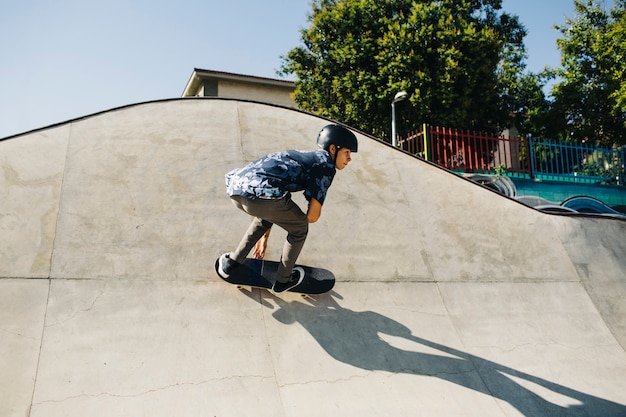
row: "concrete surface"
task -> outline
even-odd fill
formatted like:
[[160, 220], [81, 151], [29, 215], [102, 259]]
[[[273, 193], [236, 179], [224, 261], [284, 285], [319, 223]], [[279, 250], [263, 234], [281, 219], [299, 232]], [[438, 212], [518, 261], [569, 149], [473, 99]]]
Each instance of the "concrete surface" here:
[[[179, 99], [128, 106], [0, 141], [0, 416], [320, 416], [626, 416], [626, 222], [607, 218], [555, 216], [541, 213], [358, 133], [360, 148], [350, 166], [336, 175], [319, 222], [313, 225], [299, 262], [331, 269], [339, 280], [332, 293], [308, 298], [289, 294], [277, 297], [266, 291], [239, 290], [221, 281], [213, 271], [214, 258], [236, 245], [249, 220], [232, 206], [224, 192], [224, 173], [273, 150], [315, 148], [315, 136], [326, 120], [284, 108], [229, 100]], [[284, 233], [274, 230], [267, 258], [277, 259]]]

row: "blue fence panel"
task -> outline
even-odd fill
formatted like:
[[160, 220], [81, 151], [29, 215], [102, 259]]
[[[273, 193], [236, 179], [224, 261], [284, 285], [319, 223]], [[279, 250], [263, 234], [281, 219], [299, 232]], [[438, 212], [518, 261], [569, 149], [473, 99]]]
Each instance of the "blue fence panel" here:
[[564, 181], [585, 182], [603, 182], [623, 184], [624, 170], [624, 148], [607, 148], [591, 146], [587, 144], [573, 144], [544, 140], [534, 141], [530, 139], [532, 176], [541, 179], [551, 179]]

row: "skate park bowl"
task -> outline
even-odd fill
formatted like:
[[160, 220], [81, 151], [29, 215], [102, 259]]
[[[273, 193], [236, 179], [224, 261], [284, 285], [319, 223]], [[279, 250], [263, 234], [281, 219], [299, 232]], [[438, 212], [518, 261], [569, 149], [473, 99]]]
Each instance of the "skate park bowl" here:
[[[346, 169], [337, 172], [318, 222], [312, 224], [299, 263], [330, 269], [338, 280], [332, 293], [311, 297], [234, 287], [222, 281], [213, 270], [215, 258], [236, 246], [251, 220], [232, 205], [225, 191], [224, 174], [275, 150], [315, 148], [316, 134], [329, 120], [295, 110], [260, 103], [219, 99], [175, 99], [129, 105], [0, 140], [0, 341], [0, 416], [325, 416], [624, 416], [626, 411], [626, 221], [602, 216], [545, 214], [356, 131], [360, 149]], [[270, 235], [267, 258], [277, 260], [286, 234], [278, 228]], [[306, 200], [299, 193], [293, 199], [305, 209]]]

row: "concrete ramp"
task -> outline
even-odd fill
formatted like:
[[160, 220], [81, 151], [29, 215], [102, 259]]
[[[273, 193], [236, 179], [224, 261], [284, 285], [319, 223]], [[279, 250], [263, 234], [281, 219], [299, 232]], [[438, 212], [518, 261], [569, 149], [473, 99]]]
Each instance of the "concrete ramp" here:
[[[332, 293], [317, 297], [275, 296], [265, 291], [238, 289], [221, 281], [213, 271], [214, 258], [235, 246], [250, 220], [233, 207], [225, 193], [224, 174], [269, 152], [286, 149], [314, 149], [317, 132], [329, 121], [285, 108], [233, 100], [181, 99], [128, 106], [0, 141], [0, 416], [324, 416], [626, 416], [626, 221], [607, 218], [543, 214], [357, 132], [361, 145], [350, 166], [336, 175], [319, 222], [313, 224], [299, 262], [331, 269], [339, 281]], [[273, 230], [267, 258], [277, 259], [285, 232]]]

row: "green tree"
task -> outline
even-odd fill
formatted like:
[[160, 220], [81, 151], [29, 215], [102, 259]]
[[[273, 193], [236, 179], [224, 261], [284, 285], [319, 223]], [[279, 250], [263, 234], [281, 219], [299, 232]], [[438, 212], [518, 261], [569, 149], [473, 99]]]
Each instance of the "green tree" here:
[[504, 55], [500, 62], [496, 73], [498, 82], [497, 87], [500, 108], [505, 110], [510, 115], [512, 124], [522, 133], [530, 133], [539, 137], [545, 137], [547, 131], [545, 127], [549, 117], [549, 103], [544, 92], [545, 85], [552, 77], [549, 72], [537, 74], [526, 72], [525, 60], [527, 56], [524, 48], [513, 48], [509, 46], [505, 50]]
[[567, 19], [563, 26], [555, 26], [564, 36], [556, 41], [561, 53], [561, 68], [556, 69], [555, 73], [559, 80], [554, 86], [551, 94], [553, 98], [552, 118], [555, 123], [552, 128], [562, 140], [583, 140], [598, 144], [626, 144], [626, 82], [625, 78], [626, 36], [625, 0], [616, 0], [610, 13], [606, 12], [597, 0], [575, 0], [575, 17]]
[[398, 103], [398, 123], [405, 132], [418, 127], [424, 122], [443, 126], [493, 131], [507, 126], [511, 120], [510, 108], [501, 105], [509, 96], [500, 93], [501, 83], [506, 79], [497, 73], [499, 63], [517, 50], [523, 54], [525, 30], [516, 17], [500, 12], [502, 0], [314, 0], [309, 18], [310, 27], [302, 30], [302, 45], [291, 50], [282, 59], [281, 74], [296, 74], [295, 100], [302, 109], [344, 122], [380, 137], [390, 138], [390, 103], [396, 92], [408, 91], [410, 103]]
[[611, 57], [613, 61], [613, 65], [611, 71], [611, 75], [614, 80], [618, 80], [619, 84], [617, 89], [611, 94], [611, 98], [615, 100], [615, 112], [622, 112], [622, 117], [626, 108], [626, 1], [622, 0], [617, 2], [615, 7], [611, 11], [612, 18], [606, 35], [604, 39], [605, 46], [602, 49], [605, 55]]

